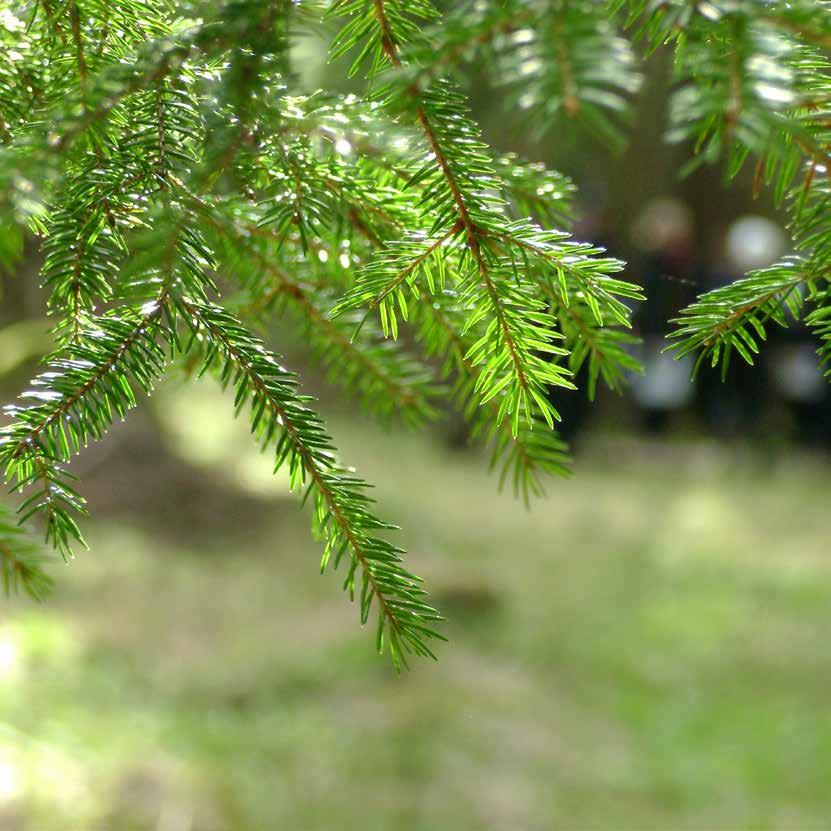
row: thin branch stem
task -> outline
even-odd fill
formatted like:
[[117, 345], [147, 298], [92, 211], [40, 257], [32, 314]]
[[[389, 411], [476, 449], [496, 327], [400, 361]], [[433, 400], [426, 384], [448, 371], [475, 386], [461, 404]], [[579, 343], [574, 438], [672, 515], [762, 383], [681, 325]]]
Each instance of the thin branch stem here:
[[[498, 323], [510, 355], [521, 389], [528, 390], [528, 383], [515, 341], [508, 325], [503, 305], [484, 259], [478, 237], [479, 230], [473, 221], [463, 195], [454, 176], [423, 106], [419, 103], [416, 109], [417, 119], [455, 202], [460, 221], [466, 233], [468, 245], [497, 316]], [[384, 52], [393, 66], [400, 69], [402, 65], [398, 54], [396, 45], [385, 13], [384, 0], [375, 0], [376, 17], [381, 31], [381, 41]], [[410, 87], [411, 94], [418, 100], [418, 90], [414, 87]]]
[[198, 306], [182, 299], [182, 305], [194, 319], [199, 320], [212, 337], [214, 342], [222, 343], [227, 354], [248, 379], [251, 385], [257, 388], [291, 440], [296, 451], [302, 461], [303, 466], [326, 504], [333, 518], [343, 534], [362, 569], [379, 606], [379, 610], [390, 628], [397, 636], [401, 634], [399, 623], [378, 586], [360, 542], [344, 516], [340, 504], [326, 482], [324, 472], [320, 469], [311, 453], [300, 438], [298, 431], [286, 409], [277, 403], [258, 374], [252, 370], [245, 358], [229, 339], [224, 331], [214, 325], [201, 312]]

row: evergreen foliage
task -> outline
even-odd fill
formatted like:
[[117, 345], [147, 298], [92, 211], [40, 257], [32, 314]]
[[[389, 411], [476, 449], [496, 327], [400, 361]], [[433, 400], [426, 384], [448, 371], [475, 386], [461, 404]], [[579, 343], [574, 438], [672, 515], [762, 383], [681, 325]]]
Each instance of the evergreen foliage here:
[[[828, 201], [831, 9], [825, 1], [655, 0], [491, 0], [449, 4], [444, 16], [427, 0], [121, 0], [1, 0], [0, 7], [0, 264], [11, 269], [26, 230], [43, 238], [41, 279], [54, 325], [54, 352], [9, 415], [0, 437], [0, 461], [19, 500], [19, 519], [44, 522], [47, 541], [67, 559], [84, 540], [78, 522], [85, 505], [66, 464], [90, 442], [100, 440], [180, 360], [216, 375], [250, 416], [252, 434], [313, 506], [314, 526], [324, 545], [322, 567], [340, 568], [349, 595], [359, 594], [362, 623], [375, 606], [377, 641], [399, 667], [410, 654], [430, 655], [440, 618], [389, 536], [394, 527], [377, 516], [365, 482], [343, 463], [298, 379], [253, 331], [275, 316], [299, 327], [328, 376], [374, 415], [418, 425], [435, 419], [449, 398], [492, 451], [493, 467], [526, 499], [542, 492], [546, 477], [567, 473], [568, 450], [555, 431], [557, 389], [570, 389], [584, 365], [590, 397], [600, 381], [616, 390], [637, 366], [629, 351], [631, 310], [641, 290], [619, 276], [624, 264], [569, 235], [571, 183], [557, 172], [487, 147], [466, 103], [465, 84], [473, 72], [490, 78], [507, 106], [544, 134], [570, 124], [613, 148], [624, 142], [630, 100], [639, 83], [637, 46], [675, 48], [677, 71], [670, 139], [695, 142], [697, 162], [723, 159], [732, 175], [753, 155], [759, 184], [771, 182], [790, 215], [796, 253], [780, 264], [703, 297], [679, 319], [676, 348], [727, 366], [733, 350], [750, 362], [770, 320], [783, 324], [805, 309], [831, 355], [831, 302], [827, 302], [831, 241]], [[361, 93], [304, 92], [292, 68], [293, 46], [303, 36], [330, 38], [332, 60], [360, 82]], [[41, 554], [5, 513], [0, 515], [0, 550], [5, 584], [41, 596], [48, 587]]]

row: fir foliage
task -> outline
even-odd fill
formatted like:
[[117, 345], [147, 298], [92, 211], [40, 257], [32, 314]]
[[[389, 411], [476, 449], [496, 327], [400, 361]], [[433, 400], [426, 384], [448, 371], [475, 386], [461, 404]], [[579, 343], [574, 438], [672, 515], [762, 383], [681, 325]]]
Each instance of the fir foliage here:
[[733, 354], [752, 365], [771, 324], [785, 326], [802, 317], [820, 333], [823, 359], [828, 361], [827, 285], [831, 267], [831, 206], [829, 184], [831, 162], [831, 5], [823, 0], [791, 2], [741, 0], [707, 3], [675, 2], [656, 4], [648, 0], [615, 3], [627, 16], [627, 21], [652, 49], [666, 42], [675, 48], [677, 87], [672, 101], [669, 139], [694, 142], [696, 154], [691, 164], [722, 162], [730, 179], [748, 163], [754, 164], [756, 188], [771, 186], [777, 203], [786, 209], [794, 251], [778, 263], [703, 295], [676, 319], [673, 350], [679, 355], [697, 353], [699, 367], [705, 361], [727, 373]]
[[[781, 264], [702, 298], [680, 320], [677, 349], [727, 363], [733, 350], [750, 361], [769, 322], [785, 323], [804, 309], [831, 353], [831, 324], [826, 287], [831, 251], [828, 200], [831, 13], [823, 0], [793, 2], [653, 0], [497, 0], [448, 4], [446, 15], [427, 0], [182, 0], [3, 0], [0, 11], [0, 265], [13, 267], [24, 231], [42, 237], [42, 281], [54, 327], [54, 349], [0, 432], [0, 460], [18, 501], [20, 521], [43, 522], [47, 542], [67, 559], [84, 540], [78, 523], [86, 508], [67, 463], [132, 409], [178, 361], [214, 374], [248, 415], [253, 436], [312, 506], [314, 528], [324, 546], [322, 566], [340, 570], [350, 596], [358, 596], [362, 623], [375, 614], [377, 641], [399, 667], [411, 655], [431, 655], [440, 619], [367, 494], [367, 483], [338, 460], [336, 446], [297, 378], [260, 337], [277, 318], [298, 329], [329, 378], [374, 416], [419, 425], [435, 420], [450, 400], [492, 451], [492, 467], [526, 500], [543, 492], [546, 478], [568, 472], [568, 450], [555, 431], [557, 395], [569, 393], [583, 367], [590, 397], [600, 382], [616, 390], [637, 366], [629, 351], [631, 310], [641, 297], [638, 286], [620, 277], [624, 264], [570, 235], [572, 183], [559, 173], [488, 147], [467, 105], [466, 86], [472, 75], [489, 78], [506, 105], [544, 135], [570, 126], [613, 148], [620, 147], [639, 79], [637, 48], [670, 44], [679, 58], [670, 139], [695, 142], [700, 161], [724, 160], [731, 174], [755, 156], [759, 183], [771, 182], [790, 213], [796, 252]], [[2, 508], [0, 542], [4, 582], [40, 597], [48, 587], [42, 554]], [[361, 92], [304, 91], [292, 64], [294, 44], [306, 36], [330, 39], [332, 60]]]

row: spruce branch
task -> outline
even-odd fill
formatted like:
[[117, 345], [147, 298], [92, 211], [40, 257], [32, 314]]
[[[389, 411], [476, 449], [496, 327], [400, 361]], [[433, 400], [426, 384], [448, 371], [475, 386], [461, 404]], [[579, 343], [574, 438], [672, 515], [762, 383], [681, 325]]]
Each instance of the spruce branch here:
[[[343, 587], [351, 596], [359, 592], [361, 623], [366, 623], [374, 602], [378, 619], [376, 643], [380, 652], [386, 646], [397, 669], [406, 664], [407, 654], [435, 657], [427, 641], [444, 638], [433, 628], [441, 618], [425, 601], [421, 581], [402, 566], [402, 550], [376, 534], [395, 528], [372, 514], [371, 501], [364, 492], [368, 486], [350, 470], [340, 467], [335, 451], [319, 417], [305, 405], [309, 399], [299, 395], [296, 380], [233, 316], [219, 306], [185, 300], [181, 301], [191, 323], [194, 336], [203, 333], [209, 343], [203, 359], [203, 371], [214, 368], [224, 382], [231, 382], [236, 389], [235, 405], [238, 411], [248, 401], [252, 415], [252, 430], [264, 446], [275, 446], [275, 469], [287, 464], [292, 488], [314, 493], [316, 527], [326, 541], [321, 570], [331, 563], [335, 570], [348, 552], [349, 565]], [[360, 573], [360, 584], [356, 585], [356, 573]]]
[[[474, 223], [463, 193], [423, 105], [417, 102], [416, 115], [431, 151], [455, 203], [458, 220], [448, 234], [454, 233], [457, 229], [465, 232], [467, 244], [493, 306], [501, 333], [513, 364], [519, 386], [524, 393], [529, 392], [529, 383], [513, 333], [508, 323], [504, 306], [490, 273], [480, 247], [478, 227]], [[390, 63], [397, 68], [401, 66], [394, 34], [387, 18], [385, 0], [375, 0], [375, 9], [381, 36], [381, 46]], [[410, 88], [414, 98], [418, 95], [415, 89]]]
[[[575, 0], [584, 15], [538, 0], [459, 4], [442, 20], [428, 0], [334, 0], [329, 11], [347, 18], [333, 45], [333, 55], [353, 53], [352, 75], [367, 66], [371, 90], [301, 94], [291, 66], [296, 36], [327, 18], [317, 0], [226, 0], [172, 5], [165, 0], [42, 0], [34, 5], [14, 0], [0, 23], [0, 211], [18, 236], [27, 229], [44, 238], [42, 275], [59, 347], [10, 414], [12, 423], [0, 433], [0, 460], [23, 502], [18, 516], [42, 518], [48, 541], [67, 558], [83, 539], [76, 521], [86, 507], [65, 464], [89, 442], [100, 439], [162, 376], [169, 361], [187, 351], [234, 390], [237, 408], [250, 404], [252, 430], [314, 502], [316, 527], [324, 539], [324, 565], [345, 564], [345, 588], [359, 595], [363, 621], [376, 608], [379, 642], [399, 664], [410, 654], [429, 654], [438, 618], [371, 505], [364, 482], [337, 461], [335, 447], [295, 379], [230, 310], [234, 307], [259, 322], [274, 311], [296, 328], [332, 380], [354, 393], [371, 413], [418, 423], [434, 417], [440, 374], [474, 433], [491, 446], [493, 463], [525, 498], [540, 491], [546, 475], [565, 473], [566, 449], [554, 430], [554, 388], [571, 388], [573, 373], [588, 361], [590, 393], [600, 377], [614, 387], [628, 369], [624, 328], [638, 288], [615, 278], [621, 264], [555, 230], [570, 224], [572, 184], [557, 173], [487, 148], [455, 76], [461, 65], [478, 61], [493, 78], [539, 57], [528, 81], [538, 99], [552, 89], [580, 116], [595, 109], [618, 123], [632, 72], [614, 23], [603, 23], [598, 4]], [[805, 117], [798, 139], [813, 150], [816, 166], [799, 213], [805, 245], [822, 230], [816, 180], [825, 140]], [[560, 21], [564, 29], [553, 53], [544, 40]], [[403, 322], [410, 323], [411, 341], [396, 340]]]
[[662, 17], [638, 0], [631, 5], [630, 22], [640, 18], [642, 29], [656, 46], [662, 38], [672, 40], [677, 49], [676, 70], [685, 83], [674, 97], [672, 139], [696, 139], [701, 161], [713, 161], [726, 155], [728, 176], [735, 176], [749, 157], [756, 156], [754, 191], [772, 182], [777, 203], [786, 205], [796, 254], [769, 268], [751, 273], [734, 283], [703, 295], [676, 319], [672, 348], [679, 357], [697, 351], [699, 365], [706, 359], [726, 372], [733, 351], [752, 364], [769, 321], [785, 326], [798, 317], [805, 299], [820, 305], [811, 315], [821, 315], [824, 283], [831, 267], [831, 223], [829, 219], [829, 150], [831, 146], [828, 93], [831, 88], [831, 66], [827, 55], [817, 52], [815, 38], [801, 36], [815, 24], [827, 26], [827, 3], [811, 2], [758, 4], [741, 0], [731, 5], [717, 3], [708, 16], [696, 8], [684, 18], [683, 41], [671, 35], [666, 22], [682, 8], [674, 2], [672, 14]]
[[722, 371], [726, 374], [732, 352], [737, 352], [749, 365], [754, 363], [753, 355], [759, 353], [759, 341], [766, 339], [766, 324], [770, 321], [784, 327], [788, 325], [787, 313], [798, 319], [804, 296], [798, 291], [803, 285], [812, 288], [814, 278], [805, 263], [797, 259], [791, 259], [766, 269], [750, 273], [743, 279], [703, 295], [694, 303], [682, 310], [681, 315], [672, 321], [677, 327], [670, 337], [679, 341], [671, 346], [678, 356], [699, 352], [698, 366], [709, 356], [713, 367], [721, 361]]
[[[466, 246], [461, 258], [461, 296], [479, 301], [475, 319], [489, 315], [494, 325], [473, 347], [474, 361], [487, 364], [480, 378], [486, 400], [511, 385], [510, 395], [503, 397], [500, 418], [510, 415], [513, 431], [518, 432], [520, 418], [533, 419], [532, 411], [538, 411], [550, 426], [558, 415], [546, 397], [547, 384], [570, 386], [561, 367], [537, 357], [538, 352], [558, 353], [559, 349], [551, 344], [555, 336], [545, 325], [554, 322], [542, 315], [541, 306], [532, 295], [508, 281], [507, 273], [516, 280], [520, 275], [508, 266], [505, 252], [483, 252], [481, 240], [486, 227], [502, 221], [494, 200], [481, 196], [485, 191], [501, 189], [491, 169], [488, 155], [473, 125], [457, 113], [465, 108], [462, 98], [445, 82], [434, 82], [426, 91], [409, 84], [401, 93], [387, 96], [386, 105], [395, 111], [411, 109], [428, 147], [423, 166], [412, 180], [427, 185], [421, 203], [434, 217], [430, 232], [439, 238], [426, 247], [425, 256], [438, 248], [437, 242], [459, 234]], [[374, 9], [378, 44], [387, 64], [397, 71], [403, 70], [395, 28], [390, 22], [389, 7], [398, 20], [401, 13], [398, 4], [375, 0]], [[378, 289], [378, 269], [364, 273], [343, 307], [362, 301], [361, 291]], [[380, 289], [374, 300], [386, 318], [390, 307], [380, 302], [415, 270], [406, 266], [394, 272], [388, 290]], [[537, 310], [520, 320], [514, 309], [522, 304]], [[395, 312], [388, 326], [395, 333]], [[402, 315], [406, 316], [406, 306], [399, 302]], [[414, 267], [423, 261], [417, 254]]]
[[[479, 437], [492, 446], [491, 469], [500, 468], [499, 481], [501, 487], [510, 475], [515, 493], [522, 496], [527, 506], [532, 495], [544, 495], [543, 475], [569, 476], [568, 448], [554, 430], [537, 425], [537, 431], [523, 426], [515, 435], [509, 422], [500, 418], [499, 398], [490, 398], [484, 403], [479, 395], [481, 368], [473, 364], [467, 355], [473, 343], [461, 333], [467, 329], [466, 318], [455, 303], [442, 303], [444, 287], [437, 296], [435, 285], [431, 285], [429, 294], [423, 287], [417, 287], [419, 303], [416, 307], [416, 316], [412, 323], [414, 332], [429, 356], [442, 359], [442, 373], [446, 378], [455, 372], [456, 379], [453, 389], [454, 403], [472, 425], [472, 438]], [[383, 247], [383, 243], [358, 222], [358, 230], [364, 234], [375, 249]]]
[[[238, 218], [229, 218], [204, 198], [190, 191], [182, 181], [174, 177], [173, 182], [206, 220], [217, 235], [215, 251], [222, 265], [253, 293], [254, 298], [240, 308], [243, 317], [257, 317], [280, 301], [294, 307], [298, 320], [312, 336], [311, 345], [322, 364], [330, 370], [330, 377], [339, 384], [357, 391], [365, 405], [378, 415], [387, 416], [396, 411], [413, 426], [436, 416], [432, 401], [438, 392], [432, 374], [397, 346], [371, 333], [370, 328], [355, 315], [346, 315], [336, 321], [320, 306], [321, 292], [291, 276], [281, 267], [267, 246], [268, 239], [250, 232], [261, 226], [241, 224]], [[322, 297], [332, 303], [331, 294], [325, 293]], [[262, 274], [268, 279], [263, 285]]]
[[421, 299], [413, 325], [416, 335], [429, 354], [443, 358], [443, 376], [456, 375], [453, 391], [454, 404], [471, 425], [471, 439], [480, 439], [491, 448], [490, 469], [498, 469], [500, 487], [510, 478], [515, 493], [528, 505], [532, 495], [539, 497], [545, 493], [543, 476], [568, 476], [570, 459], [567, 446], [554, 430], [542, 423], [532, 427], [521, 425], [515, 435], [510, 422], [500, 417], [501, 401], [499, 397], [481, 400], [481, 368], [473, 363], [468, 355], [473, 342], [464, 334], [465, 318], [460, 313], [456, 298], [426, 293], [423, 289]]
[[0, 462], [15, 491], [36, 490], [18, 507], [22, 522], [39, 512], [45, 515], [46, 537], [66, 559], [73, 557], [73, 543], [86, 545], [73, 515], [85, 513], [84, 501], [70, 483], [74, 479], [62, 466], [92, 440], [101, 440], [116, 417], [124, 418], [137, 402], [134, 386], [149, 395], [167, 363], [167, 350], [176, 347], [177, 290], [190, 289], [200, 294], [202, 287], [202, 249], [192, 233], [183, 227], [187, 218], [181, 218], [159, 249], [160, 271], [145, 276], [154, 296], [137, 309], [129, 306], [99, 317], [50, 359], [47, 370], [35, 378], [20, 398], [36, 402], [28, 405], [10, 405], [4, 409], [13, 422], [0, 430]]

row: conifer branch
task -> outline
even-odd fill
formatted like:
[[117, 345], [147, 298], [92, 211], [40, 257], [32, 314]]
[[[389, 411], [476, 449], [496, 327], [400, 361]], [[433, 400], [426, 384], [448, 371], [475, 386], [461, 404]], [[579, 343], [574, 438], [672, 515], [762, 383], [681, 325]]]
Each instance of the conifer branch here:
[[[495, 324], [495, 330], [474, 345], [472, 354], [478, 362], [489, 362], [481, 377], [486, 398], [495, 395], [513, 381], [513, 393], [504, 399], [500, 417], [512, 413], [512, 429], [517, 433], [521, 412], [530, 419], [529, 403], [539, 411], [550, 424], [557, 415], [545, 398], [544, 383], [570, 385], [556, 366], [531, 357], [529, 347], [551, 352], [558, 350], [550, 345], [551, 333], [518, 320], [506, 309], [513, 291], [495, 278], [490, 264], [482, 249], [480, 221], [497, 221], [490, 207], [478, 197], [470, 204], [427, 108], [431, 100], [436, 111], [442, 105], [429, 97], [445, 90], [441, 84], [423, 94], [413, 85], [409, 85], [403, 95], [409, 99], [429, 150], [428, 164], [434, 163], [449, 195], [451, 208], [446, 208], [434, 193], [439, 185], [430, 185], [431, 198], [441, 212], [432, 229], [438, 231], [450, 209], [456, 216], [456, 221], [446, 233], [464, 232], [466, 246]], [[374, 0], [374, 12], [379, 34], [380, 48], [391, 66], [398, 70], [402, 69], [396, 38], [389, 21], [385, 0]], [[472, 130], [464, 127], [459, 136], [460, 153], [466, 153], [465, 145], [471, 143], [465, 134]], [[460, 157], [456, 163], [461, 164], [463, 158], [483, 164], [484, 153]], [[477, 292], [474, 281], [468, 279], [465, 294]], [[524, 346], [517, 341], [520, 334], [528, 340]], [[359, 295], [354, 294], [346, 303], [357, 301]], [[457, 129], [458, 125], [448, 125], [446, 129]], [[385, 305], [379, 305], [383, 313], [387, 313]], [[391, 327], [395, 335], [394, 316]], [[489, 341], [493, 350], [486, 348]]]
[[721, 361], [722, 371], [726, 374], [732, 352], [737, 352], [749, 365], [754, 363], [753, 355], [759, 352], [758, 341], [766, 339], [766, 325], [770, 320], [785, 328], [788, 324], [786, 312], [797, 318], [804, 300], [798, 290], [804, 285], [811, 287], [816, 278], [812, 277], [809, 265], [793, 258], [764, 270], [753, 272], [743, 279], [704, 294], [694, 303], [682, 310], [681, 315], [672, 321], [678, 328], [669, 336], [677, 341], [670, 347], [679, 356], [699, 352], [698, 364], [709, 358], [713, 367]]
[[[396, 659], [429, 652], [435, 617], [395, 546], [380, 539], [387, 527], [368, 506], [364, 483], [335, 461], [335, 448], [294, 379], [228, 309], [241, 308], [261, 325], [266, 312], [284, 315], [334, 382], [354, 393], [372, 414], [420, 423], [433, 415], [439, 378], [474, 433], [491, 446], [494, 465], [526, 498], [566, 466], [565, 448], [553, 428], [559, 391], [586, 377], [590, 397], [599, 381], [615, 389], [636, 369], [628, 326], [642, 290], [621, 277], [623, 263], [569, 236], [572, 185], [563, 175], [488, 148], [467, 102], [470, 77], [492, 85], [512, 120], [559, 139], [575, 126], [614, 148], [622, 146], [641, 72], [631, 39], [676, 52], [668, 139], [693, 150], [689, 165], [720, 162], [730, 178], [751, 162], [756, 193], [767, 186], [787, 214], [794, 252], [782, 261], [701, 297], [675, 321], [674, 350], [726, 368], [733, 353], [752, 363], [771, 327], [802, 320], [818, 338], [821, 358], [831, 361], [831, 55], [831, 8], [826, 0], [609, 0], [469, 0], [445, 5], [443, 18], [429, 0], [348, 0], [281, 2], [233, 0], [184, 6], [163, 1], [11, 0], [0, 19], [0, 213], [3, 266], [14, 263], [29, 233], [43, 238], [41, 280], [59, 347], [0, 433], [0, 460], [23, 503], [17, 516], [43, 519], [47, 540], [66, 557], [83, 540], [75, 519], [86, 510], [65, 463], [88, 442], [100, 438], [161, 376], [169, 359], [188, 348], [251, 405], [252, 429], [312, 497], [328, 563], [344, 562], [347, 589], [361, 593], [361, 618], [375, 605], [382, 640]], [[302, 30], [328, 26], [332, 17], [342, 18], [330, 54], [350, 58], [347, 75], [365, 74], [368, 82], [306, 95], [291, 70], [294, 45]], [[0, 568], [8, 581], [37, 583], [24, 540], [6, 532], [0, 515]], [[396, 340], [407, 322], [414, 338]]]
[[[459, 230], [463, 229], [481, 277], [491, 298], [507, 346], [516, 370], [519, 383], [525, 390], [528, 386], [522, 365], [519, 360], [517, 349], [505, 319], [504, 309], [491, 279], [479, 245], [479, 230], [472, 219], [463, 195], [423, 106], [419, 103], [416, 107], [416, 115], [437, 164], [453, 198], [458, 214], [457, 224], [448, 232], [448, 236]], [[389, 26], [385, 11], [385, 0], [374, 0], [377, 18], [381, 32], [381, 41], [384, 51], [392, 65], [397, 68], [401, 67], [394, 38]], [[416, 88], [411, 87], [411, 94], [417, 98], [418, 94]]]
[[[472, 423], [474, 436], [483, 435], [493, 446], [491, 464], [492, 469], [502, 462], [500, 485], [504, 482], [513, 466], [513, 482], [515, 493], [521, 494], [528, 505], [532, 493], [539, 496], [545, 492], [541, 479], [543, 473], [569, 476], [567, 446], [551, 429], [539, 429], [535, 435], [531, 429], [521, 429], [515, 436], [510, 422], [501, 418], [499, 401], [489, 398], [480, 409], [481, 401], [476, 392], [480, 385], [481, 370], [470, 361], [468, 354], [472, 344], [465, 341], [460, 333], [465, 327], [464, 321], [451, 322], [449, 310], [419, 286], [419, 317], [414, 322], [415, 331], [429, 355], [443, 358], [445, 376], [455, 367], [459, 377], [454, 390], [457, 407], [464, 412]], [[374, 248], [383, 248], [383, 243], [355, 215], [352, 220]], [[481, 414], [490, 412], [490, 424]]]
[[68, 8], [70, 17], [71, 29], [73, 39], [75, 46], [77, 66], [82, 99], [86, 105], [88, 71], [83, 38], [81, 28], [81, 16], [76, 0], [69, 0]]
[[386, 644], [396, 668], [406, 664], [407, 653], [435, 657], [426, 641], [442, 637], [432, 627], [442, 618], [424, 602], [420, 580], [401, 566], [401, 550], [375, 534], [394, 528], [376, 517], [370, 510], [371, 501], [362, 493], [367, 484], [337, 464], [334, 450], [319, 418], [305, 406], [305, 400], [296, 393], [296, 380], [235, 319], [219, 307], [182, 300], [195, 334], [201, 331], [208, 335], [209, 346], [202, 371], [217, 364], [222, 380], [233, 378], [237, 389], [236, 404], [238, 409], [250, 398], [252, 414], [252, 430], [259, 435], [263, 444], [275, 444], [276, 468], [288, 463], [293, 489], [307, 486], [316, 494], [316, 524], [327, 542], [321, 569], [331, 562], [335, 569], [348, 549], [351, 559], [344, 587], [354, 596], [356, 571], [361, 573], [360, 601], [362, 624], [367, 621], [372, 603], [376, 603], [378, 615], [377, 645], [380, 652]]
[[527, 506], [531, 495], [540, 496], [544, 494], [543, 474], [566, 477], [570, 474], [568, 448], [555, 431], [539, 424], [536, 430], [525, 427], [514, 433], [510, 422], [501, 418], [499, 399], [491, 398], [484, 402], [477, 392], [481, 385], [481, 369], [467, 358], [471, 345], [459, 332], [464, 323], [451, 321], [449, 308], [421, 289], [421, 304], [419, 308], [419, 318], [414, 322], [416, 334], [430, 352], [445, 357], [444, 373], [449, 374], [454, 367], [459, 377], [454, 389], [455, 403], [473, 425], [472, 438], [480, 437], [492, 446], [491, 468], [501, 467], [499, 478], [500, 487], [510, 475], [515, 493], [522, 496]]
[[173, 181], [196, 207], [227, 244], [224, 250], [230, 255], [228, 266], [231, 270], [241, 263], [232, 259], [241, 251], [256, 267], [257, 271], [269, 275], [269, 285], [257, 298], [241, 308], [243, 317], [253, 317], [271, 306], [280, 298], [285, 298], [298, 310], [300, 320], [317, 330], [322, 340], [318, 353], [322, 363], [333, 367], [341, 385], [350, 385], [359, 391], [367, 406], [383, 414], [395, 408], [411, 423], [415, 424], [436, 416], [431, 401], [436, 392], [431, 374], [392, 346], [378, 339], [373, 347], [367, 338], [357, 340], [346, 328], [354, 332], [360, 325], [359, 321], [347, 318], [336, 322], [319, 308], [311, 292], [252, 244], [250, 231], [255, 228], [228, 221], [209, 203], [189, 190], [181, 180], [173, 176]]
[[[261, 297], [241, 309], [243, 317], [250, 317], [273, 305], [278, 298], [286, 298], [297, 307], [300, 319], [318, 330], [329, 348], [321, 352], [320, 360], [348, 373], [340, 379], [341, 385], [349, 381], [366, 389], [365, 400], [368, 406], [380, 406], [385, 410], [387, 403], [414, 422], [433, 417], [435, 412], [430, 402], [433, 391], [427, 385], [432, 376], [416, 369], [415, 363], [409, 368], [399, 363], [390, 365], [390, 348], [385, 348], [385, 361], [373, 360], [379, 355], [377, 351], [370, 352], [366, 341], [351, 337], [314, 303], [309, 293], [297, 282], [252, 251], [251, 257], [273, 278], [273, 284]], [[348, 356], [345, 361], [336, 360], [334, 351]], [[361, 322], [353, 320], [349, 322], [354, 330]], [[372, 386], [366, 386], [369, 378]]]
[[[73, 557], [72, 543], [86, 544], [72, 514], [85, 513], [84, 501], [71, 485], [73, 478], [61, 466], [91, 440], [101, 440], [116, 416], [122, 417], [138, 402], [131, 382], [149, 394], [156, 379], [162, 374], [168, 357], [159, 342], [172, 349], [176, 343], [176, 303], [171, 301], [174, 285], [188, 285], [198, 292], [202, 288], [182, 272], [192, 264], [193, 254], [183, 219], [179, 221], [160, 252], [161, 275], [154, 275], [155, 296], [137, 311], [131, 308], [102, 316], [51, 359], [48, 370], [37, 377], [21, 398], [37, 402], [26, 406], [12, 405], [5, 409], [14, 422], [0, 430], [0, 463], [15, 492], [41, 486], [18, 507], [22, 523], [39, 511], [45, 514], [46, 537], [66, 559]], [[165, 328], [162, 317], [166, 316], [170, 326]]]
[[[677, 45], [676, 70], [684, 82], [675, 95], [672, 110], [674, 140], [694, 139], [700, 149], [699, 162], [713, 162], [726, 155], [728, 175], [735, 176], [750, 155], [757, 157], [754, 191], [772, 182], [776, 201], [787, 205], [791, 231], [797, 255], [702, 296], [676, 319], [672, 348], [679, 356], [698, 352], [698, 366], [706, 360], [726, 373], [733, 351], [752, 364], [770, 321], [786, 326], [799, 315], [803, 302], [824, 303], [822, 287], [831, 266], [831, 224], [828, 220], [828, 153], [831, 143], [827, 93], [831, 87], [831, 65], [827, 56], [817, 51], [812, 26], [822, 23], [829, 10], [824, 2], [771, 3], [760, 9], [758, 4], [741, 0], [728, 9], [717, 3], [712, 14], [686, 14], [679, 2], [670, 3], [669, 14], [658, 15], [641, 0], [630, 1], [629, 23], [638, 21], [654, 48], [664, 39]], [[672, 29], [683, 23], [683, 49]]]

